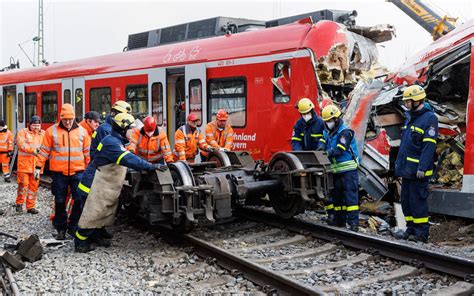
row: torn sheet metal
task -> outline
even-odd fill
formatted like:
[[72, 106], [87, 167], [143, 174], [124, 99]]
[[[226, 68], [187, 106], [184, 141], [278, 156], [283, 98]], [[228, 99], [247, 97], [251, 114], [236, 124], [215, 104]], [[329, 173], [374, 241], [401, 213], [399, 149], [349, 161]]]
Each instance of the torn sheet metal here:
[[395, 27], [389, 24], [381, 24], [373, 26], [367, 27], [355, 25], [348, 28], [348, 30], [355, 33], [365, 37], [371, 40], [376, 43], [379, 43], [391, 40], [392, 38], [396, 36], [396, 32]]

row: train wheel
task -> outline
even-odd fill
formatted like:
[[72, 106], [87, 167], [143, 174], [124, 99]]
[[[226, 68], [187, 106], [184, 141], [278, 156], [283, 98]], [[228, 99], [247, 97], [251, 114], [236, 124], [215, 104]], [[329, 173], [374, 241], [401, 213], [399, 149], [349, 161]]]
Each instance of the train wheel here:
[[225, 152], [221, 151], [217, 151], [210, 153], [210, 154], [207, 160], [207, 161], [212, 162], [216, 162], [216, 167], [224, 167], [231, 166], [232, 164], [229, 158]]
[[[188, 186], [195, 186], [195, 181], [190, 168], [185, 162], [180, 161], [168, 164], [173, 180], [173, 184], [175, 187]], [[184, 213], [180, 212], [178, 217], [172, 217], [170, 220], [170, 225], [175, 231], [183, 233], [188, 232], [192, 230], [194, 226], [191, 222], [187, 220]], [[180, 195], [180, 200], [179, 205], [185, 205]]]
[[[277, 191], [270, 194], [270, 200], [275, 211], [279, 216], [285, 219], [289, 219], [304, 211], [305, 204], [300, 195], [287, 193], [287, 190], [280, 190], [282, 191]], [[281, 152], [274, 155], [269, 164], [271, 172], [286, 172], [297, 169], [303, 169], [303, 165], [296, 156], [288, 153]], [[287, 180], [287, 177], [283, 177], [282, 182], [284, 187], [287, 187], [290, 180]]]

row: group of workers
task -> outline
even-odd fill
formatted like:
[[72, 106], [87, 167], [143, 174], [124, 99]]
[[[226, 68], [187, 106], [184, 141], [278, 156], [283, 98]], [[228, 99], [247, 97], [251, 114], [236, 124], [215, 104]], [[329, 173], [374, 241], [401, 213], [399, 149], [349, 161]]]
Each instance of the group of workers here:
[[[41, 129], [41, 118], [33, 115], [28, 122], [28, 126], [17, 133], [18, 161], [16, 211], [21, 214], [26, 198], [26, 208], [28, 213], [37, 214], [36, 199], [40, 176], [43, 172], [46, 161], [49, 160], [49, 169], [52, 179], [51, 190], [54, 197], [54, 213], [53, 224], [57, 232], [56, 239], [64, 240], [68, 232], [75, 240], [75, 251], [80, 252], [89, 252], [97, 246], [109, 246], [112, 236], [103, 227], [112, 224], [127, 167], [138, 171], [167, 170], [166, 163], [182, 160], [192, 163], [200, 151], [204, 160], [208, 152], [218, 149], [231, 150], [233, 143], [233, 131], [228, 121], [228, 113], [222, 109], [217, 112], [215, 121], [208, 123], [203, 134], [198, 127], [200, 119], [193, 113], [188, 115], [186, 124], [177, 129], [175, 136], [175, 148], [173, 153], [164, 128], [158, 126], [155, 117], [147, 116], [143, 121], [143, 127], [134, 129], [135, 119], [131, 114], [132, 108], [127, 102], [120, 100], [114, 103], [104, 123], [100, 124], [100, 113], [93, 111], [87, 112], [81, 122], [76, 123], [73, 105], [63, 103], [60, 113], [60, 120], [45, 131]], [[8, 182], [10, 177], [9, 164], [13, 149], [13, 137], [4, 122], [0, 121], [0, 157], [4, 178]], [[67, 204], [69, 195], [73, 201], [72, 209], [68, 215]]]
[[[198, 127], [200, 119], [193, 113], [188, 115], [186, 124], [176, 129], [174, 150], [172, 151], [165, 129], [158, 126], [155, 117], [147, 116], [143, 121], [143, 128], [132, 128], [136, 120], [131, 114], [131, 107], [126, 101], [116, 101], [104, 123], [100, 124], [100, 114], [94, 111], [87, 112], [80, 123], [76, 123], [74, 108], [71, 104], [63, 104], [60, 113], [60, 120], [45, 131], [41, 129], [41, 117], [32, 116], [27, 127], [17, 133], [18, 158], [16, 211], [22, 213], [25, 200], [28, 214], [38, 214], [35, 206], [39, 180], [48, 159], [52, 180], [51, 190], [55, 198], [53, 224], [57, 232], [56, 239], [64, 240], [68, 232], [75, 240], [75, 251], [80, 252], [89, 252], [97, 246], [109, 246], [112, 235], [103, 228], [113, 222], [127, 167], [138, 171], [167, 170], [166, 163], [182, 160], [193, 163], [198, 153], [205, 160], [208, 153], [217, 150], [232, 150], [234, 133], [228, 121], [228, 113], [222, 109], [217, 112], [215, 120], [207, 124], [203, 134]], [[315, 105], [310, 99], [304, 98], [297, 102], [297, 108], [301, 116], [294, 125], [291, 143], [294, 151], [324, 150], [331, 162], [331, 168], [334, 174], [334, 187], [326, 201], [327, 223], [334, 226], [347, 227], [354, 232], [359, 230], [359, 185], [358, 176], [359, 156], [354, 131], [344, 124], [341, 111], [335, 104], [329, 104], [322, 109], [320, 118], [315, 111]], [[407, 111], [406, 121], [402, 131], [400, 148], [396, 162], [395, 171], [397, 176], [402, 177], [401, 202], [407, 225], [406, 231], [396, 236], [401, 239], [427, 242], [429, 233], [427, 198], [429, 178], [432, 174], [438, 127], [437, 117], [424, 103], [426, 95], [422, 87], [413, 84], [404, 91], [403, 98]], [[8, 182], [10, 177], [9, 164], [13, 149], [13, 137], [4, 122], [0, 120], [0, 159], [4, 179]], [[66, 208], [68, 195], [75, 201], [69, 216]]]
[[[294, 151], [324, 150], [331, 162], [331, 168], [334, 174], [333, 181], [334, 187], [326, 201], [327, 223], [334, 226], [344, 227], [348, 225], [350, 230], [358, 232], [359, 220], [359, 195], [358, 167], [360, 162], [354, 132], [344, 124], [341, 111], [337, 106], [330, 104], [324, 107], [321, 112], [321, 118], [315, 113], [313, 101], [303, 97], [297, 104], [297, 108], [301, 116], [294, 125], [291, 144]], [[417, 85], [413, 85], [406, 88], [403, 93], [403, 100], [406, 110], [406, 120], [402, 129], [400, 146], [395, 165], [395, 175], [402, 178], [401, 195], [401, 202], [406, 224], [406, 230], [395, 234], [396, 238], [420, 242], [427, 242], [429, 235], [429, 223], [427, 199], [429, 194], [428, 187], [429, 179], [433, 172], [434, 161], [438, 132], [438, 121], [436, 116], [425, 102], [426, 94], [423, 88]]]

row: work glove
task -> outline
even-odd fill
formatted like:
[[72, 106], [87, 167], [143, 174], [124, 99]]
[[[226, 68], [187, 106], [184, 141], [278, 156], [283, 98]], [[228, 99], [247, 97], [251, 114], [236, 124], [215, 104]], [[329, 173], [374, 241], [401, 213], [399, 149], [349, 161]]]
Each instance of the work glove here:
[[209, 152], [214, 152], [216, 149], [213, 147], [210, 146], [206, 148], [206, 151]]
[[36, 148], [34, 152], [34, 155], [36, 155], [40, 152], [40, 148]]
[[7, 153], [8, 157], [12, 157], [13, 156], [13, 152], [12, 151], [8, 151]]
[[39, 180], [40, 179], [41, 169], [39, 168], [35, 168], [34, 173], [34, 178], [35, 180]]
[[154, 170], [157, 170], [163, 172], [167, 170], [168, 169], [167, 165], [159, 164], [160, 163], [155, 163], [154, 165], [153, 163]]
[[325, 148], [323, 147], [319, 147], [318, 146], [317, 151], [325, 151]]
[[226, 148], [219, 148], [219, 151], [225, 151], [223, 152], [230, 151]]
[[423, 179], [425, 176], [425, 172], [423, 171], [418, 170], [416, 173], [416, 177], [419, 179]]

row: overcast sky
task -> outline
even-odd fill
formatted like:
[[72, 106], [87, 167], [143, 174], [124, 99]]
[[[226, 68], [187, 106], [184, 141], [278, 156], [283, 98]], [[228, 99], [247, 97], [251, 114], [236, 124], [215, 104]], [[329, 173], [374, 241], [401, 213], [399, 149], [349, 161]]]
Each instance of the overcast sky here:
[[[293, 1], [289, 0], [249, 1], [242, 0], [198, 1], [106, 1], [102, 0], [90, 1], [44, 0], [44, 27], [45, 57], [48, 62], [57, 62], [119, 52], [127, 45], [127, 39], [129, 34], [217, 16], [225, 16], [263, 20], [267, 20], [325, 9], [354, 10], [358, 11], [357, 24], [366, 26], [387, 23], [394, 25], [397, 31], [395, 40], [379, 44], [380, 62], [391, 69], [402, 63], [405, 59], [431, 42], [431, 36], [393, 4], [382, 0], [352, 1]], [[21, 51], [18, 44], [22, 45], [28, 55], [32, 58], [34, 54], [32, 38], [37, 35], [38, 21], [38, 0], [0, 0], [0, 68], [7, 66], [10, 58], [19, 59], [22, 69], [31, 66], [26, 57]], [[438, 12], [459, 18], [461, 24], [473, 17], [474, 1], [438, 0], [430, 0], [425, 2]]]

